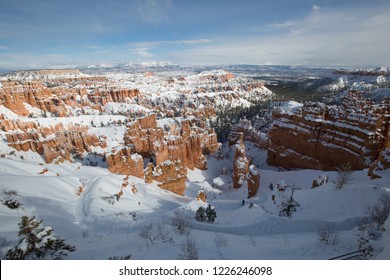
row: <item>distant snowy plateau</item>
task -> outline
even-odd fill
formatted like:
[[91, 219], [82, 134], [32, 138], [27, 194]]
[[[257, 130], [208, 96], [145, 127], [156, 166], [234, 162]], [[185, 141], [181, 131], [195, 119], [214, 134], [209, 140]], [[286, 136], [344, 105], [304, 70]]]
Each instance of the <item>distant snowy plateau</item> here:
[[[390, 259], [390, 220], [386, 217], [381, 223], [374, 219], [374, 209], [388, 214], [390, 210], [390, 110], [388, 101], [390, 96], [390, 68], [354, 69], [339, 69], [238, 65], [216, 70], [212, 67], [146, 66], [145, 65], [92, 66], [80, 69], [19, 71], [0, 75], [0, 258], [4, 259], [11, 248], [26, 249], [18, 234], [22, 216], [34, 216], [53, 229], [53, 235], [62, 238], [77, 249], [67, 255], [68, 259], [217, 259], [329, 259], [353, 252], [353, 258], [368, 259]], [[209, 204], [216, 211], [215, 221], [199, 218], [199, 207], [207, 208]], [[314, 96], [317, 100], [291, 98], [286, 88]]]

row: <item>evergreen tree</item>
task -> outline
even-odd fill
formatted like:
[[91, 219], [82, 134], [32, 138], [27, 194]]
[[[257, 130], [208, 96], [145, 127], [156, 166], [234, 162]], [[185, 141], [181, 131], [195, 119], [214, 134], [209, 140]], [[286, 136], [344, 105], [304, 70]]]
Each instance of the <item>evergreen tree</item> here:
[[206, 220], [206, 209], [203, 207], [199, 207], [197, 211], [196, 210], [195, 218], [197, 221], [201, 221], [202, 222]]
[[31, 217], [23, 216], [19, 225], [19, 231], [18, 236], [20, 237], [19, 244], [8, 251], [6, 255], [6, 259], [15, 260], [23, 260], [46, 259], [63, 259], [71, 252], [75, 251], [75, 247], [65, 243], [64, 239], [58, 237], [52, 236], [53, 229], [50, 227], [41, 228], [42, 220], [36, 221], [35, 216]]
[[208, 221], [210, 222], [214, 222], [216, 217], [217, 217], [216, 212], [214, 207], [209, 204], [205, 211], [207, 218]]
[[295, 192], [295, 188], [293, 185], [290, 197], [285, 201], [281, 203], [281, 208], [279, 212], [279, 216], [282, 216], [291, 217], [294, 212], [296, 212], [296, 208], [300, 206], [300, 204], [293, 198], [294, 190]]

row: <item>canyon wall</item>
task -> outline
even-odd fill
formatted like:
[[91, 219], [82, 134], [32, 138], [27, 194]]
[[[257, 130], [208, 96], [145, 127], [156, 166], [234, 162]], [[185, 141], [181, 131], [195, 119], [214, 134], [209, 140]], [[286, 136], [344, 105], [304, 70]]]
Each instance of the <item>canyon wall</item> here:
[[335, 170], [348, 162], [354, 171], [366, 168], [376, 161], [383, 150], [389, 147], [389, 135], [390, 113], [389, 99], [385, 100], [380, 104], [373, 104], [368, 100], [362, 98], [359, 92], [352, 91], [344, 98], [341, 106], [329, 106], [319, 103], [308, 103], [292, 111], [277, 110], [273, 112], [274, 121], [269, 136], [268, 163], [288, 169], [301, 168], [328, 170]]
[[91, 152], [91, 147], [106, 147], [106, 142], [104, 137], [98, 137], [95, 135], [88, 133], [88, 128], [83, 126], [68, 125], [66, 127], [60, 123], [54, 126], [43, 127], [35, 122], [25, 122], [17, 120], [12, 120], [4, 119], [4, 115], [0, 115], [0, 126], [3, 131], [6, 131], [5, 136], [8, 145], [18, 151], [31, 151], [36, 152], [43, 156], [45, 162], [50, 163], [54, 161], [59, 162], [71, 159], [71, 155], [82, 155], [86, 152]]
[[152, 114], [132, 122], [127, 125], [127, 131], [124, 138], [125, 145], [130, 148], [115, 153], [108, 156], [107, 159], [109, 170], [116, 173], [131, 175], [140, 177], [139, 169], [135, 167], [135, 162], [131, 158], [136, 154], [143, 158], [149, 158], [149, 163], [144, 170], [145, 182], [150, 183], [154, 180], [158, 182], [157, 186], [184, 196], [187, 168], [192, 169], [196, 168], [203, 169], [207, 168], [206, 154], [215, 152], [219, 147], [217, 141], [216, 135], [213, 130], [206, 127], [199, 127], [200, 123], [198, 123], [194, 120], [182, 120], [180, 124], [175, 125], [171, 125], [167, 132], [157, 124], [156, 114]]

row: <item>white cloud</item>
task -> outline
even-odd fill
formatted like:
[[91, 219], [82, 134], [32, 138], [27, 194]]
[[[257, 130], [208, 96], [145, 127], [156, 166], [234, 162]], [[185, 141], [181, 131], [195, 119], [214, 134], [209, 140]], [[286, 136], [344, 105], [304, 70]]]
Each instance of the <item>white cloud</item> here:
[[208, 39], [190, 39], [189, 40], [185, 40], [163, 41], [159, 41], [139, 42], [131, 43], [127, 44], [131, 53], [137, 55], [138, 57], [142, 57], [146, 58], [149, 57], [153, 57], [156, 55], [152, 54], [153, 50], [158, 48], [162, 46], [184, 45], [200, 45], [207, 44], [212, 42], [212, 40]]
[[320, 6], [314, 5], [312, 7], [313, 10], [320, 10], [321, 9]]
[[289, 28], [294, 26], [297, 25], [297, 21], [292, 20], [288, 20], [288, 21], [281, 23], [277, 23], [269, 24], [269, 27], [276, 29]]
[[153, 57], [154, 55], [149, 52], [150, 48], [144, 47], [139, 47], [141, 48], [137, 48], [130, 50], [132, 51], [137, 55], [140, 57], [146, 58], [149, 57]]
[[381, 9], [337, 11], [323, 8], [319, 9], [314, 9], [306, 16], [300, 19], [294, 19], [281, 23], [277, 23], [267, 26], [275, 31], [274, 35], [239, 36], [226, 38], [215, 38], [208, 44], [194, 46], [184, 51], [172, 53], [169, 59], [177, 63], [213, 63], [217, 64], [234, 63], [265, 63], [303, 65], [301, 64], [330, 66], [353, 65], [390, 65], [390, 57], [387, 52], [390, 44], [390, 36], [386, 36], [390, 22], [390, 8]]
[[9, 48], [7, 46], [1, 45], [0, 46], [0, 50], [8, 50]]

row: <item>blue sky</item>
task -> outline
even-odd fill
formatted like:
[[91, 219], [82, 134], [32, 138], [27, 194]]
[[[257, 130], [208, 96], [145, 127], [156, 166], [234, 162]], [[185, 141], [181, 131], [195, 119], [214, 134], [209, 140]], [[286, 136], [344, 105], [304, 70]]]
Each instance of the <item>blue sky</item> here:
[[389, 47], [390, 43], [390, 0], [356, 0], [352, 1], [332, 0], [241, 0], [194, 0], [68, 0], [64, 1], [48, 0], [0, 0], [0, 68], [7, 69], [55, 67], [74, 65], [105, 64], [125, 62], [169, 62], [175, 64], [271, 64], [325, 66], [345, 66], [390, 65]]

